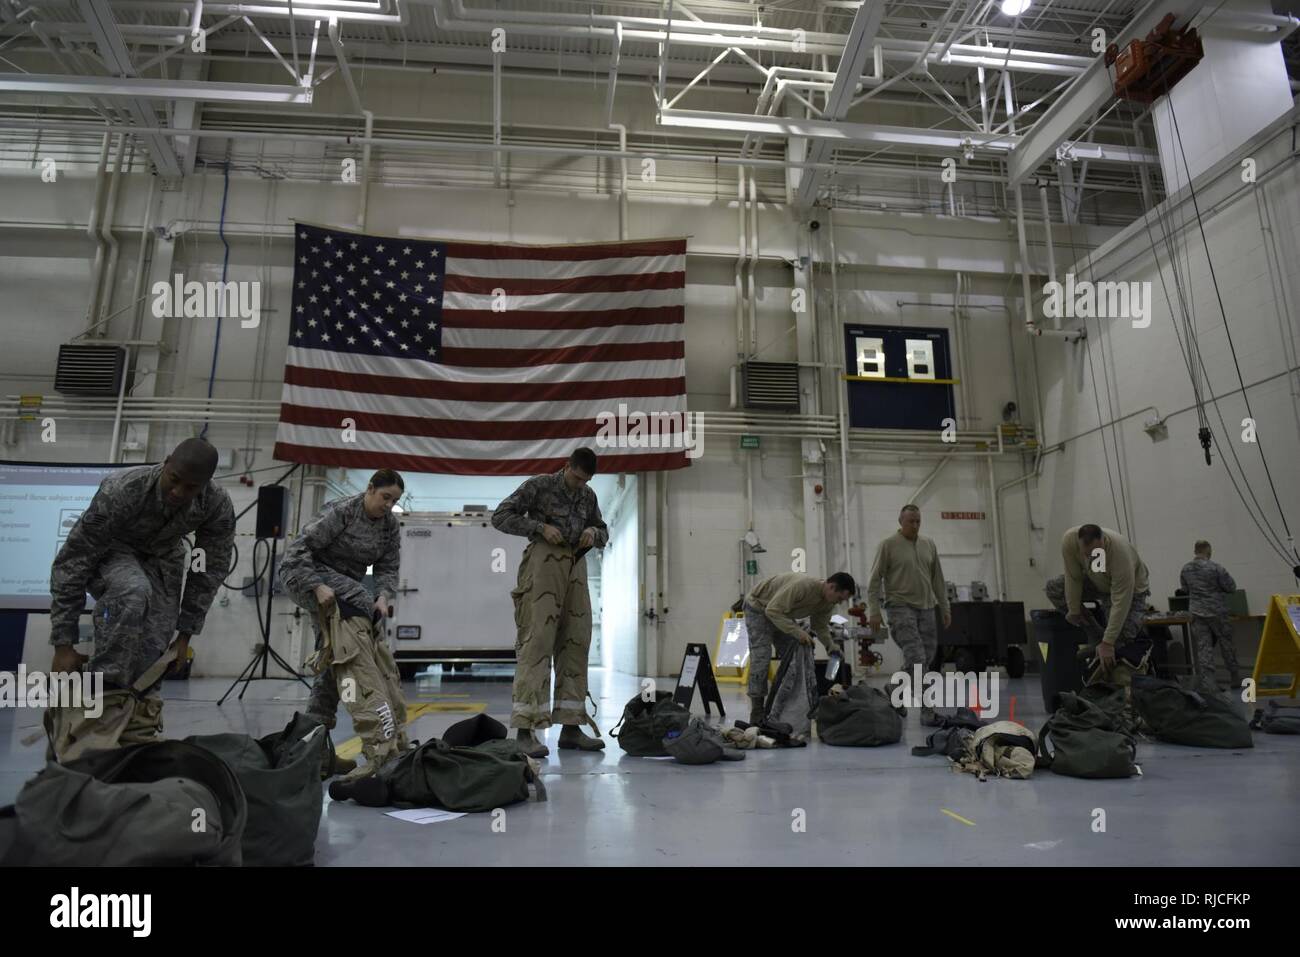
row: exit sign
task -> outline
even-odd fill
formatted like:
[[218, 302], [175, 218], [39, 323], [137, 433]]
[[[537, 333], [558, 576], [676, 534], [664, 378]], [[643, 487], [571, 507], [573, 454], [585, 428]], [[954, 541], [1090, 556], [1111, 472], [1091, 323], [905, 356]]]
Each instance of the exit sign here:
[[760, 437], [756, 435], [741, 435], [740, 446], [742, 448], [753, 448], [755, 449], [760, 447]]
[[756, 575], [758, 571], [757, 561], [751, 559], [746, 561], [746, 575]]
[[946, 520], [984, 520], [986, 516], [984, 512], [980, 511], [943, 511], [940, 516]]

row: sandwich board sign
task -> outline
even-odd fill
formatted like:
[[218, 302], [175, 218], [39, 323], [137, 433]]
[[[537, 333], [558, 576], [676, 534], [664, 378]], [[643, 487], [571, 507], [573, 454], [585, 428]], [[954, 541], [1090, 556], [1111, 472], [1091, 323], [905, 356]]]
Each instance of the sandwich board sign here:
[[703, 643], [690, 643], [686, 647], [674, 697], [676, 703], [689, 710], [696, 688], [699, 689], [706, 716], [710, 715], [710, 703], [716, 704], [720, 717], [725, 718], [725, 710], [715, 678], [707, 648]]

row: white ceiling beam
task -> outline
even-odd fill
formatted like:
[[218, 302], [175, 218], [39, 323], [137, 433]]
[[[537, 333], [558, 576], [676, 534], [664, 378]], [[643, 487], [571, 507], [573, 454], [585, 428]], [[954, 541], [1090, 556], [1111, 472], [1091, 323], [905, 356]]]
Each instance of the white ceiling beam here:
[[[860, 85], [862, 74], [876, 41], [876, 37], [884, 12], [885, 0], [865, 0], [855, 13], [822, 114], [826, 121], [838, 121], [844, 118]], [[795, 208], [802, 209], [810, 207], [816, 199], [822, 176], [820, 170], [813, 169], [802, 172], [794, 197]], [[807, 157], [809, 162], [821, 164], [829, 159], [832, 146], [823, 138], [818, 138], [811, 146]]]
[[[1008, 162], [1009, 184], [1015, 187], [1031, 176], [1042, 162], [1055, 154], [1057, 147], [1063, 143], [1091, 117], [1114, 98], [1113, 83], [1110, 71], [1099, 54], [1091, 64], [1061, 95], [1023, 137]], [[1200, 8], [1202, 0], [1152, 0], [1132, 19], [1115, 41], [1122, 50], [1135, 38], [1144, 38], [1167, 13], [1174, 13], [1177, 25], [1185, 25], [1191, 16]]]
[[110, 98], [191, 100], [216, 102], [282, 103], [308, 105], [312, 102], [312, 90], [288, 85], [250, 84], [227, 82], [32, 74], [1, 74], [0, 79], [0, 92], [48, 95], [90, 95]]

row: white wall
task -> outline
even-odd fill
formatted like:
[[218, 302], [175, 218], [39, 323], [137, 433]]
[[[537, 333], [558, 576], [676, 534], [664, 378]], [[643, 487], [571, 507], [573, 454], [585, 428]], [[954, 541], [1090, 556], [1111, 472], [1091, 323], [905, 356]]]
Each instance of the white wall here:
[[[1057, 344], [1040, 352], [1048, 442], [1065, 442], [1064, 451], [1046, 458], [1040, 494], [1051, 546], [1057, 544], [1067, 526], [1090, 521], [1129, 531], [1151, 571], [1152, 600], [1163, 607], [1198, 537], [1212, 541], [1215, 556], [1248, 592], [1252, 612], [1264, 612], [1269, 594], [1296, 591], [1289, 564], [1269, 550], [1234, 490], [1223, 463], [1232, 455], [1216, 448], [1213, 467], [1206, 467], [1198, 441], [1192, 389], [1175, 332], [1176, 298], [1169, 252], [1152, 217], [1159, 266], [1153, 264], [1147, 231], [1140, 222], [1098, 252], [1096, 279], [1151, 282], [1155, 307], [1150, 328], [1140, 329], [1125, 321], [1091, 322], [1088, 342], [1096, 372], [1096, 400], [1083, 346]], [[1211, 393], [1218, 396], [1226, 431], [1211, 405], [1207, 411], [1212, 428], [1235, 449], [1269, 525], [1281, 532], [1281, 522], [1261, 464], [1260, 449], [1266, 454], [1280, 501], [1294, 532], [1300, 520], [1300, 398], [1300, 380], [1295, 371], [1300, 272], [1300, 169], [1288, 155], [1293, 131], [1284, 122], [1218, 165], [1196, 188], [1215, 273], [1260, 440], [1258, 445], [1241, 441], [1246, 412], [1197, 221], [1190, 202], [1180, 205], [1171, 220], [1180, 226], [1176, 246], [1190, 294]], [[1153, 441], [1141, 428], [1153, 405], [1168, 419], [1168, 439]], [[1127, 492], [1129, 517], [1112, 503], [1104, 450], [1110, 454], [1112, 476]], [[1242, 184], [1238, 159], [1245, 151], [1258, 160], [1259, 183]], [[1061, 560], [1049, 551], [1048, 566], [1055, 575]], [[1275, 249], [1260, 221], [1270, 222]], [[1119, 418], [1113, 429], [1095, 427]]]
[[638, 527], [637, 476], [627, 475], [622, 493], [615, 493], [613, 500], [603, 511], [609, 530], [610, 539], [601, 557], [601, 586], [599, 615], [601, 634], [601, 665], [606, 668], [632, 673], [638, 673], [639, 592], [640, 588], [639, 559], [641, 547]]

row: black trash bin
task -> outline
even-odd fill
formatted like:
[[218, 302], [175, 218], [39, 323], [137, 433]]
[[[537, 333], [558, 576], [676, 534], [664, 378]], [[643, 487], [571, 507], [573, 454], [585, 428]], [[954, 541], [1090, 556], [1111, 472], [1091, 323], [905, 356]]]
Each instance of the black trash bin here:
[[1063, 691], [1079, 691], [1083, 686], [1085, 675], [1085, 663], [1078, 655], [1079, 647], [1089, 644], [1085, 630], [1069, 623], [1062, 614], [1054, 610], [1031, 610], [1030, 615], [1039, 662], [1044, 707], [1050, 715], [1059, 707], [1059, 694]]

